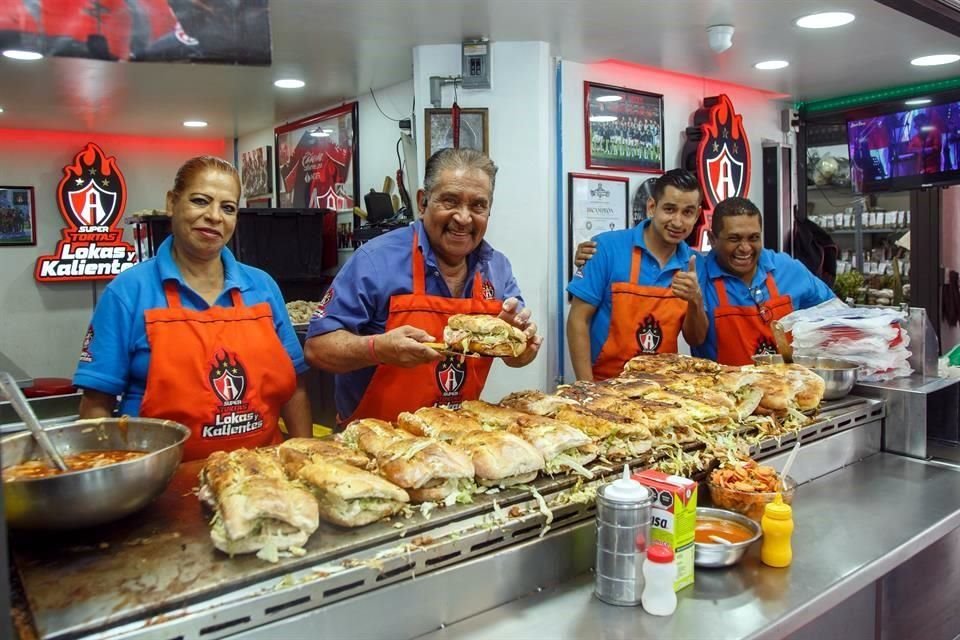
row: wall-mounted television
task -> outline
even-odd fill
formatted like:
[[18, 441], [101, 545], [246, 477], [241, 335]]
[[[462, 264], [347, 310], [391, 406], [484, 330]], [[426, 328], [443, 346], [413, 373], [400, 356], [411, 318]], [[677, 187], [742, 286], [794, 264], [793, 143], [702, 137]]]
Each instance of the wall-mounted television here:
[[851, 119], [847, 122], [848, 141], [851, 166], [851, 180], [854, 190], [861, 192], [884, 190], [905, 190], [937, 185], [960, 183], [960, 101], [923, 105], [914, 109]]

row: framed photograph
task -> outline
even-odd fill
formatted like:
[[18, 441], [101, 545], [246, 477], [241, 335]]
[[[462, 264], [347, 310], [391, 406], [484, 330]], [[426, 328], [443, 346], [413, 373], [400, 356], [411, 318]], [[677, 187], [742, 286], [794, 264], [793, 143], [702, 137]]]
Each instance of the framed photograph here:
[[36, 222], [34, 190], [33, 186], [0, 186], [0, 246], [29, 246], [36, 245]]
[[[473, 149], [489, 154], [488, 139], [489, 135], [488, 126], [488, 108], [461, 108], [459, 147]], [[445, 148], [453, 147], [453, 129], [451, 109], [425, 109], [425, 159], [430, 158], [433, 153]]]
[[621, 171], [664, 173], [663, 95], [584, 81], [584, 117], [586, 168], [591, 169], [609, 169]]
[[269, 145], [241, 153], [241, 177], [243, 196], [249, 199], [253, 197], [272, 193], [272, 176], [273, 172], [271, 148]]
[[266, 197], [250, 198], [246, 199], [246, 208], [269, 208], [272, 206], [271, 197], [267, 196]]
[[575, 249], [582, 242], [590, 240], [595, 236], [603, 232], [629, 228], [629, 180], [625, 177], [568, 173], [568, 281], [576, 270], [574, 263]]
[[358, 144], [358, 102], [353, 102], [276, 128], [275, 133], [275, 161], [277, 206], [285, 208], [316, 208], [338, 210], [352, 209], [359, 200]]

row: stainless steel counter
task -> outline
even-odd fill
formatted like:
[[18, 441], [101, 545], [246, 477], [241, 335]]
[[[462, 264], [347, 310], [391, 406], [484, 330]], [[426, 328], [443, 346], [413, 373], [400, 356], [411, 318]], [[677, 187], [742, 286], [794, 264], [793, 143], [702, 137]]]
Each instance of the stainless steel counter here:
[[[694, 586], [679, 593], [679, 608], [671, 618], [657, 618], [646, 614], [640, 607], [622, 608], [606, 605], [592, 596], [593, 577], [590, 573], [459, 622], [422, 637], [432, 640], [464, 640], [549, 638], [782, 638], [796, 631], [870, 585], [960, 526], [960, 471], [883, 452], [799, 487], [795, 499], [794, 565], [786, 569], [773, 569], [760, 564], [757, 545], [740, 565], [728, 570], [697, 570]], [[922, 584], [923, 589], [942, 589], [944, 585]]]

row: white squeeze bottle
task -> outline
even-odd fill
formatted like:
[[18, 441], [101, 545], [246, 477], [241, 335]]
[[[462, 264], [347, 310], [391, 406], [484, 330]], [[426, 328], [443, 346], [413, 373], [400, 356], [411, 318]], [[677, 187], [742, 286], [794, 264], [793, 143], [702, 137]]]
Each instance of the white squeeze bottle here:
[[647, 613], [658, 616], [668, 616], [673, 614], [677, 605], [677, 598], [673, 587], [677, 576], [677, 569], [672, 549], [662, 544], [653, 544], [648, 548], [642, 570], [645, 581], [644, 588], [641, 595], [641, 604]]

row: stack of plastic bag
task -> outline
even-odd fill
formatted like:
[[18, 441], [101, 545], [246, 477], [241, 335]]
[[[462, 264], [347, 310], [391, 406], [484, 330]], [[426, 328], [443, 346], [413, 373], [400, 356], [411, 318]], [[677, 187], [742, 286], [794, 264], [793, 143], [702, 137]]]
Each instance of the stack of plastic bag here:
[[859, 363], [858, 380], [868, 382], [883, 381], [899, 377], [909, 376], [913, 370], [908, 361], [911, 354], [908, 348], [910, 339], [904, 327], [906, 316], [896, 309], [862, 307], [852, 308], [835, 299], [814, 307], [796, 311], [778, 321], [791, 343], [794, 356], [834, 357]]

